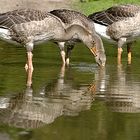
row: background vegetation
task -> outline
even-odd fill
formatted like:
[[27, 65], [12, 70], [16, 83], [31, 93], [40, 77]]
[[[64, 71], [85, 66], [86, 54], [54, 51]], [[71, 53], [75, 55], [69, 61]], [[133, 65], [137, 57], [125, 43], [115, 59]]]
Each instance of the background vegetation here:
[[102, 10], [117, 4], [125, 4], [129, 3], [134, 4], [140, 4], [140, 0], [86, 0], [83, 2], [79, 2], [81, 1], [75, 2], [75, 4], [76, 8], [81, 10], [81, 12], [87, 15], [88, 15], [96, 11]]

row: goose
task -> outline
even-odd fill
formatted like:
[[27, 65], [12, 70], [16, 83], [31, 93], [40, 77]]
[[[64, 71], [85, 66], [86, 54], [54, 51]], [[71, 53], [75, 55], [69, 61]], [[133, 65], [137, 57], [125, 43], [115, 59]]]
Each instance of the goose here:
[[101, 66], [102, 65], [102, 61], [100, 58], [100, 52], [103, 50], [98, 49], [98, 46], [90, 32], [81, 26], [77, 24], [74, 24], [68, 27], [66, 27], [60, 19], [52, 14], [47, 12], [39, 11], [41, 10], [29, 9], [19, 9], [15, 10], [0, 14], [0, 39], [12, 43], [16, 43], [20, 44], [26, 48], [27, 54], [27, 62], [24, 69], [29, 70], [29, 69], [33, 70], [33, 65], [32, 61], [33, 53], [32, 53], [34, 46], [35, 43], [40, 43], [44, 41], [52, 40], [55, 41], [64, 42], [72, 39], [72, 38], [76, 39], [80, 39], [89, 49], [91, 52], [95, 57], [96, 62]]
[[[102, 41], [98, 34], [95, 31], [93, 23], [92, 25], [92, 20], [88, 18], [83, 14], [79, 12], [74, 10], [64, 9], [57, 9], [50, 11], [50, 13], [56, 16], [61, 19], [61, 20], [66, 27], [68, 28], [68, 27], [73, 25], [76, 24], [81, 26], [86, 30], [92, 34], [93, 38], [94, 41], [95, 39], [96, 45], [96, 49], [98, 50], [99, 54], [99, 58], [102, 63], [103, 67], [105, 65], [106, 59], [104, 48]], [[80, 40], [78, 40], [72, 39], [66, 42], [57, 42], [60, 49], [61, 55], [62, 60], [64, 65], [69, 65], [69, 59], [72, 48], [73, 49], [76, 42]], [[65, 52], [65, 43], [67, 43], [67, 49], [65, 54]]]
[[105, 10], [99, 11], [89, 15], [88, 18], [90, 18], [94, 23], [96, 32], [103, 38], [104, 38], [109, 41], [116, 43], [117, 43], [118, 49], [118, 57], [117, 55], [118, 64], [121, 64], [121, 60], [122, 50], [123, 52], [122, 46], [125, 44], [127, 44], [128, 62], [128, 64], [131, 64], [131, 48], [132, 44], [136, 39], [136, 38], [140, 36], [140, 30], [139, 25], [140, 27], [139, 21], [140, 17], [138, 16], [140, 11], [140, 6], [131, 4], [121, 4], [123, 5], [119, 5], [113, 6]]

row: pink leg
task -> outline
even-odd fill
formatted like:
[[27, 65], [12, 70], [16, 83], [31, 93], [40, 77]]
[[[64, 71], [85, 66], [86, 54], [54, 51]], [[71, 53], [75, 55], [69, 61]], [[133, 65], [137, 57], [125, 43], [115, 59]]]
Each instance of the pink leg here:
[[74, 44], [69, 45], [67, 46], [66, 57], [66, 64], [68, 67], [70, 62], [68, 61], [70, 61], [70, 57], [72, 49], [74, 48]]
[[62, 58], [63, 65], [65, 65], [65, 51], [64, 46], [65, 48], [64, 44], [65, 46], [65, 42], [58, 42], [58, 45], [60, 49], [61, 58]]
[[121, 63], [121, 57], [123, 49], [122, 48], [118, 48], [118, 65], [122, 64]]
[[29, 69], [28, 68], [27, 75], [27, 86], [30, 87], [31, 87], [32, 83], [32, 76], [33, 70]]
[[132, 43], [128, 43], [127, 46], [128, 59], [128, 64], [131, 64], [131, 49]]
[[61, 50], [60, 54], [61, 52], [61, 56], [62, 60], [64, 66], [65, 64], [65, 52], [66, 51], [62, 50]]
[[32, 70], [33, 72], [33, 68], [32, 59], [33, 55], [31, 51], [29, 52], [27, 52], [27, 63], [25, 65], [26, 72], [28, 70]]
[[118, 65], [122, 64], [121, 63], [121, 58], [123, 50], [122, 47], [126, 41], [126, 38], [120, 38], [118, 41]]

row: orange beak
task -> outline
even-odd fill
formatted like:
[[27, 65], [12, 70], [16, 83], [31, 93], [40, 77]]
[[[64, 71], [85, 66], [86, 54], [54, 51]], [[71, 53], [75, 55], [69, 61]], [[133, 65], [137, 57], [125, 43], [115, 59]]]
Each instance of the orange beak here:
[[98, 56], [96, 54], [96, 47], [92, 47], [91, 49], [90, 47], [90, 50], [94, 56]]

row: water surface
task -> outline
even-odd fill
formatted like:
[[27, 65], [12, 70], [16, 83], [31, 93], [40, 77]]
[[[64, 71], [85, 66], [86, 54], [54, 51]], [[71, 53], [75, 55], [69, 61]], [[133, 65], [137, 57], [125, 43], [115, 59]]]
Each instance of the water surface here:
[[70, 67], [63, 67], [61, 64], [61, 60], [59, 50], [56, 45], [57, 44], [51, 43], [43, 44], [35, 47], [33, 60], [34, 66], [34, 71], [32, 77], [32, 87], [27, 86], [28, 75], [24, 69], [24, 65], [26, 60], [26, 52], [24, 47], [10, 45], [4, 42], [0, 42], [0, 140], [54, 140], [58, 139], [63, 140], [128, 140], [140, 140], [140, 73], [139, 48], [139, 43], [135, 44], [135, 48], [133, 48], [133, 56], [132, 65], [127, 65], [125, 48], [124, 50], [122, 64], [121, 66], [117, 66], [116, 59], [117, 48], [112, 45], [105, 43], [105, 47], [107, 56], [107, 63], [105, 69], [100, 69], [95, 63], [94, 58], [90, 53], [87, 48], [80, 43], [74, 49], [72, 53]]

